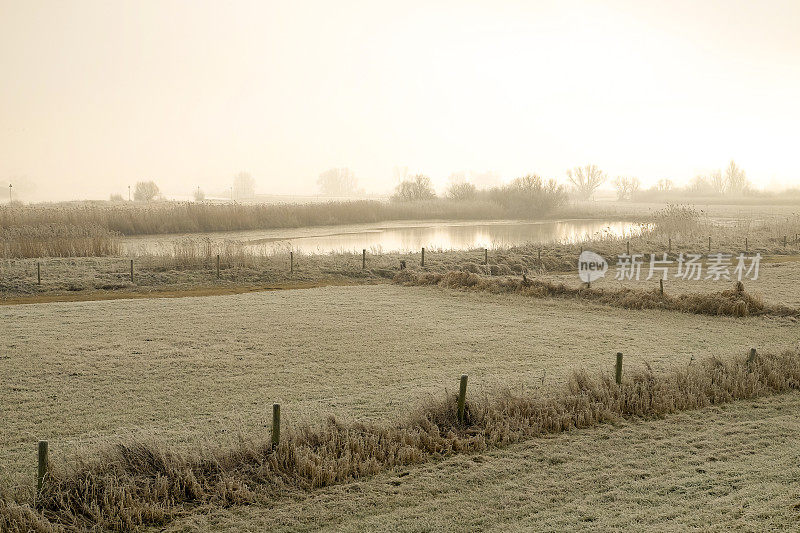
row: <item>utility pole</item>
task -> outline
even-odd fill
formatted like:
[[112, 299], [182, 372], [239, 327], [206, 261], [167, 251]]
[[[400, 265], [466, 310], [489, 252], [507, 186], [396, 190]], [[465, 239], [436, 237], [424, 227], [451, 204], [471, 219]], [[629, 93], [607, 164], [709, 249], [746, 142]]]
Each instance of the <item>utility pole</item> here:
[[12, 184], [9, 183], [9, 205], [11, 205], [12, 201]]
[[128, 200], [130, 203], [131, 199], [131, 187], [132, 186], [128, 185]]

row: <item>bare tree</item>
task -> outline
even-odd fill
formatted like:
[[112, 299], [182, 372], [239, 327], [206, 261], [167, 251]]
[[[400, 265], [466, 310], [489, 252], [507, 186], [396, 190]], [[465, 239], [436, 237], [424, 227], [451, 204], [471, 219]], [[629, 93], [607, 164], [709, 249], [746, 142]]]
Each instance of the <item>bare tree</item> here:
[[655, 187], [657, 191], [662, 192], [667, 192], [673, 189], [673, 182], [668, 179], [660, 179], [657, 183]]
[[151, 201], [160, 195], [160, 190], [154, 181], [141, 181], [136, 183], [134, 193], [134, 200], [139, 201]]
[[430, 178], [422, 174], [418, 174], [411, 179], [403, 181], [397, 186], [395, 194], [393, 197], [395, 200], [406, 201], [415, 201], [432, 199], [436, 197]]
[[640, 189], [640, 179], [633, 177], [618, 177], [614, 180], [614, 184], [617, 190], [617, 199], [622, 201], [627, 200], [632, 200], [634, 194]]
[[749, 184], [745, 172], [741, 168], [737, 166], [735, 162], [731, 160], [725, 172], [725, 179], [724, 181], [726, 192], [736, 194], [740, 194], [749, 188]]
[[255, 182], [251, 175], [247, 172], [240, 172], [235, 175], [233, 181], [232, 194], [235, 199], [244, 199], [253, 198], [255, 195]]
[[477, 194], [477, 189], [475, 185], [467, 182], [452, 182], [446, 192], [446, 197], [453, 200], [472, 200], [476, 198]]
[[711, 173], [708, 180], [714, 192], [719, 195], [723, 195], [726, 190], [726, 184], [721, 171], [717, 170]]
[[346, 196], [355, 194], [357, 185], [357, 180], [353, 171], [348, 168], [332, 168], [319, 175], [317, 183], [323, 195], [332, 196]]
[[585, 200], [590, 198], [596, 190], [599, 187], [607, 180], [607, 176], [595, 165], [591, 164], [584, 167], [577, 167], [567, 171], [567, 176], [575, 191], [576, 195], [580, 198]]

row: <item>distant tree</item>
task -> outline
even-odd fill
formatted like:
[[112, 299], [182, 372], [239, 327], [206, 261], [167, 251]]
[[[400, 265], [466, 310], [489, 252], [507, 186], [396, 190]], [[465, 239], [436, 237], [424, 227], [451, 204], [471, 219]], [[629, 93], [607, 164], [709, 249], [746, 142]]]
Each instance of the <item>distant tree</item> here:
[[201, 202], [205, 200], [205, 194], [203, 190], [199, 187], [196, 187], [198, 188], [194, 191], [193, 195], [195, 202]]
[[621, 201], [628, 200], [632, 200], [633, 196], [640, 189], [640, 179], [633, 177], [618, 177], [614, 180], [614, 184], [617, 190], [617, 199]]
[[567, 171], [568, 178], [573, 187], [576, 194], [580, 199], [588, 200], [599, 187], [607, 180], [607, 176], [595, 165], [591, 164], [584, 167], [577, 167]]
[[401, 201], [415, 201], [432, 199], [436, 197], [430, 178], [421, 174], [417, 174], [413, 178], [402, 181], [397, 187], [393, 199]]
[[717, 170], [712, 172], [709, 176], [708, 180], [714, 192], [719, 195], [724, 195], [726, 188], [725, 180], [723, 176], [721, 171]]
[[725, 180], [724, 180], [726, 192], [733, 194], [740, 194], [744, 192], [750, 187], [745, 173], [741, 168], [737, 166], [735, 162], [731, 160], [725, 172]]
[[670, 192], [673, 188], [673, 182], [668, 179], [660, 179], [657, 183], [655, 189], [660, 192]]
[[688, 188], [689, 191], [697, 195], [711, 194], [715, 191], [710, 181], [707, 177], [702, 175], [698, 175], [693, 178], [690, 182]]
[[159, 196], [160, 192], [158, 187], [154, 181], [141, 181], [136, 183], [134, 191], [134, 200], [139, 201], [151, 201]]
[[446, 192], [446, 196], [448, 199], [460, 201], [473, 200], [477, 197], [477, 189], [475, 185], [467, 182], [461, 182], [459, 183], [451, 183]]
[[255, 184], [254, 180], [250, 174], [246, 172], [240, 172], [234, 176], [233, 183], [233, 196], [237, 199], [244, 199], [253, 198], [255, 195]]
[[501, 187], [495, 187], [488, 191], [489, 198], [504, 207], [516, 216], [531, 217], [541, 216], [563, 205], [567, 199], [567, 194], [563, 187], [554, 180], [544, 181], [539, 175], [529, 174], [514, 180], [508, 184]]
[[318, 186], [322, 194], [328, 196], [348, 196], [356, 193], [357, 185], [357, 180], [353, 171], [348, 168], [332, 168], [320, 174], [317, 181]]

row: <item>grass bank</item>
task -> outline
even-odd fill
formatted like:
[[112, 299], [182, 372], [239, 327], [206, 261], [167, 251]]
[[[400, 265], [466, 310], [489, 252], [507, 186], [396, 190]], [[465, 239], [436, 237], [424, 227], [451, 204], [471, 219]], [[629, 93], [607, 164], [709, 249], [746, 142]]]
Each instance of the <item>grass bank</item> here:
[[94, 527], [122, 531], [148, 525], [161, 525], [202, 503], [224, 506], [271, 500], [287, 492], [308, 491], [369, 476], [385, 470], [432, 461], [459, 454], [480, 452], [532, 437], [563, 432], [631, 418], [653, 419], [672, 413], [738, 400], [755, 398], [800, 388], [800, 353], [796, 350], [777, 354], [759, 354], [756, 358], [708, 359], [669, 373], [658, 374], [648, 369], [625, 373], [621, 386], [607, 373], [593, 375], [577, 370], [562, 387], [554, 390], [540, 389], [528, 394], [505, 394], [475, 398], [468, 396], [464, 422], [457, 420], [454, 396], [431, 400], [410, 413], [403, 422], [392, 426], [339, 422], [332, 418], [324, 425], [287, 428], [275, 450], [266, 441], [244, 442], [232, 449], [180, 454], [159, 445], [140, 442], [118, 443], [72, 464], [53, 464], [43, 490], [35, 506], [0, 493], [0, 525], [5, 531], [58, 531]]

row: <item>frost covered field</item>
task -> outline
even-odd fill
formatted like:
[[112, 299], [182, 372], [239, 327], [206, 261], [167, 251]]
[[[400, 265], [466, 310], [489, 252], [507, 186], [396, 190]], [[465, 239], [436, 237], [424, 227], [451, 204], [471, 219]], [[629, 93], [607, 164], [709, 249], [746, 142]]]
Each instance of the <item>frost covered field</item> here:
[[3, 482], [16, 486], [33, 483], [35, 441], [48, 439], [54, 459], [66, 460], [77, 450], [133, 436], [157, 440], [179, 449], [195, 442], [221, 447], [240, 438], [267, 434], [272, 402], [282, 403], [284, 423], [317, 422], [330, 415], [346, 420], [394, 421], [427, 397], [455, 391], [460, 374], [470, 375], [470, 395], [554, 385], [578, 367], [611, 371], [616, 351], [625, 351], [627, 369], [649, 363], [657, 371], [688, 365], [691, 360], [714, 355], [731, 356], [745, 353], [752, 346], [775, 351], [798, 344], [800, 329], [786, 319], [709, 317], [678, 313], [621, 310], [577, 301], [462, 292], [435, 288], [376, 285], [287, 290], [224, 296], [14, 305], [0, 307], [0, 320], [4, 325], [0, 363], [6, 385], [2, 389], [0, 460]]

